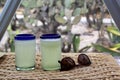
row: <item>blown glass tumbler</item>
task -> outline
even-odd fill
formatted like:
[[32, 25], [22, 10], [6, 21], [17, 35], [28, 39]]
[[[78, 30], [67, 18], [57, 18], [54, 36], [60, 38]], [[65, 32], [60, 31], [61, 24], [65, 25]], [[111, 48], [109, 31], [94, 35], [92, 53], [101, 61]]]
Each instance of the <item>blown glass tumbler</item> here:
[[40, 47], [42, 58], [42, 68], [45, 70], [56, 70], [60, 69], [60, 64], [58, 62], [61, 58], [61, 36], [58, 34], [43, 34], [40, 38]]
[[33, 70], [35, 67], [35, 57], [36, 49], [35, 51], [36, 46], [35, 37], [33, 34], [19, 34], [15, 36], [15, 59], [16, 69], [19, 70]]

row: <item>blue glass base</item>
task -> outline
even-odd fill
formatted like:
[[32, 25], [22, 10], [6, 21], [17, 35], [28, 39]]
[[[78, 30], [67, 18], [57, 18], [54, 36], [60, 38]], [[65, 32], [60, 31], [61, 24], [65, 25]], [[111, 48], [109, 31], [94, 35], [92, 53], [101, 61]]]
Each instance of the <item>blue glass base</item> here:
[[42, 66], [43, 70], [47, 71], [58, 70], [60, 69], [60, 67], [56, 67], [52, 68], [48, 67], [43, 67]]
[[29, 67], [25, 68], [27, 67], [17, 67], [16, 65], [16, 70], [21, 71], [25, 71], [34, 70], [35, 68], [35, 66]]

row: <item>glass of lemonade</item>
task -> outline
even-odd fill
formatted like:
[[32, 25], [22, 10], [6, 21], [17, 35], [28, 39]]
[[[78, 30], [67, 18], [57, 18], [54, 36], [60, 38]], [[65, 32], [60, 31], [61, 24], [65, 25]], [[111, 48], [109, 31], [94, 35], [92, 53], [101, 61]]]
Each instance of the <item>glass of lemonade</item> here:
[[14, 39], [15, 39], [15, 59], [16, 69], [19, 70], [31, 70], [35, 69], [35, 57], [36, 49], [35, 51], [36, 46], [35, 37], [33, 34], [19, 34], [17, 35], [16, 35]]
[[58, 34], [43, 34], [40, 38], [40, 47], [42, 60], [42, 64], [41, 64], [43, 69], [46, 70], [56, 70], [60, 69], [60, 63], [59, 65], [58, 61], [61, 60], [61, 36]]

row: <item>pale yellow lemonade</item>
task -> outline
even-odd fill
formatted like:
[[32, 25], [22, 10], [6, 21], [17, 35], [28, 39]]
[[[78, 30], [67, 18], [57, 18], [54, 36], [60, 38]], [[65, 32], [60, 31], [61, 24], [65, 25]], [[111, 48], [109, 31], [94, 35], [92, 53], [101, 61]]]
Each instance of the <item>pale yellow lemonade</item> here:
[[35, 54], [36, 50], [35, 52], [36, 43], [35, 45], [35, 40], [31, 40], [23, 41], [16, 40], [15, 43], [15, 55], [16, 53], [15, 58], [16, 67], [24, 70], [25, 68], [26, 70], [30, 68], [34, 68], [35, 66]]
[[40, 47], [42, 58], [42, 68], [45, 70], [55, 70], [60, 69], [60, 64], [58, 62], [61, 58], [61, 39], [49, 39], [43, 40], [41, 39]]

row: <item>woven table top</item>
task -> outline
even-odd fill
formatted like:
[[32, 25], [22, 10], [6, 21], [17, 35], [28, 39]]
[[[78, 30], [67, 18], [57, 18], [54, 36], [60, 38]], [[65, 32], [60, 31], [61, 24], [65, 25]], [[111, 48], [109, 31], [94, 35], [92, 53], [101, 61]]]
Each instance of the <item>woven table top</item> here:
[[[71, 70], [67, 71], [58, 71], [60, 70], [54, 71], [43, 71], [40, 64], [41, 64], [41, 58], [39, 54], [36, 55], [36, 69], [32, 71], [16, 71], [15, 66], [15, 55], [13, 54], [7, 54], [1, 58], [0, 59], [0, 80], [120, 80], [120, 66], [116, 63], [114, 59], [111, 55], [99, 53], [89, 53], [86, 55], [88, 55], [92, 63], [90, 66], [86, 67], [77, 67]], [[79, 54], [80, 53], [75, 54], [77, 53], [65, 53], [67, 54], [62, 54], [63, 57], [68, 56], [73, 58], [76, 62], [77, 64], [77, 61], [76, 61]]]

